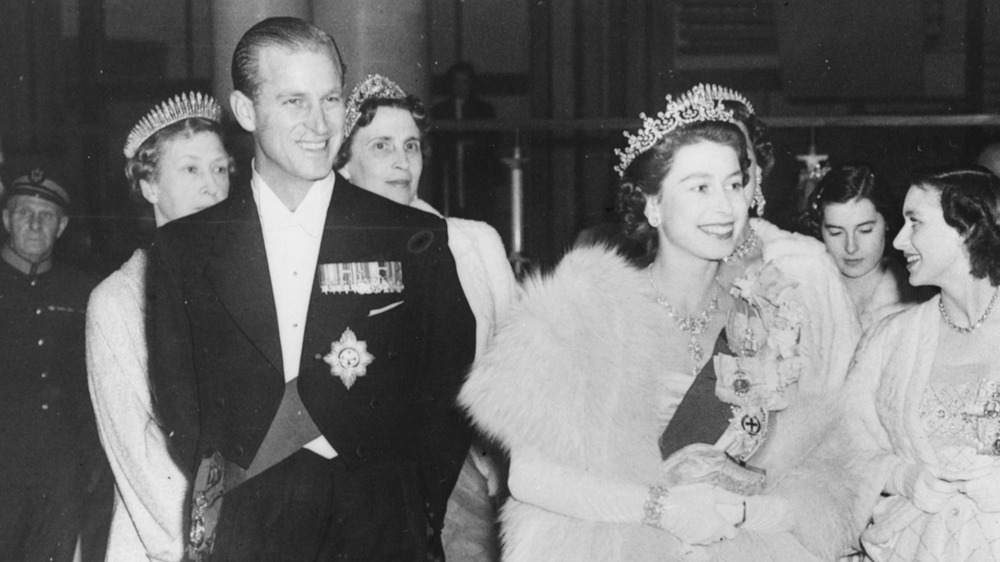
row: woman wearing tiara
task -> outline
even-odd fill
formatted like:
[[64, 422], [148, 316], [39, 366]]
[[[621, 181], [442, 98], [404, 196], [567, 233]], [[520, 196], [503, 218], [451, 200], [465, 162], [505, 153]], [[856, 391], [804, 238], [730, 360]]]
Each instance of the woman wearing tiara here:
[[[804, 465], [800, 435], [782, 421], [787, 412], [804, 410], [810, 396], [840, 386], [848, 359], [859, 334], [845, 291], [819, 242], [783, 232], [760, 220], [748, 221], [748, 210], [759, 182], [746, 126], [728, 105], [750, 106], [738, 94], [720, 88], [699, 86], [669, 104], [656, 118], [648, 118], [621, 155], [619, 206], [628, 233], [647, 248], [646, 266], [633, 267], [610, 248], [580, 247], [567, 254], [551, 275], [530, 279], [509, 323], [498, 331], [494, 345], [476, 362], [459, 397], [478, 426], [511, 451], [510, 496], [502, 517], [505, 560], [793, 560], [828, 559], [848, 550], [847, 540], [831, 540], [827, 536], [848, 537], [859, 524], [834, 487], [846, 476], [833, 465]], [[820, 273], [797, 270], [798, 261], [818, 265]]]
[[1000, 315], [993, 313], [1000, 290], [1000, 179], [981, 166], [952, 166], [928, 171], [912, 180], [902, 209], [906, 222], [892, 244], [904, 254], [911, 285], [940, 287], [939, 296], [880, 321], [866, 335], [857, 352], [844, 392], [846, 400], [841, 430], [855, 436], [853, 457], [869, 455], [867, 479], [878, 485], [872, 526], [862, 536], [866, 554], [875, 561], [992, 561], [1000, 559], [1000, 357], [995, 350], [1000, 337]]
[[[427, 115], [419, 99], [406, 93], [394, 82], [380, 75], [370, 75], [354, 89], [347, 103], [344, 130], [344, 138], [335, 165], [343, 175], [362, 188], [404, 205], [408, 205], [441, 216], [438, 212], [416, 195], [423, 167], [424, 143]], [[482, 222], [449, 217], [447, 221], [450, 249], [455, 259], [460, 282], [476, 318], [476, 357], [480, 356], [491, 340], [497, 326], [506, 321], [517, 294], [518, 288], [500, 237], [492, 227]], [[498, 454], [487, 444], [478, 441], [471, 449], [449, 500], [442, 537], [445, 556], [448, 561], [489, 561], [499, 559], [495, 503], [501, 497], [502, 463]]]
[[[167, 450], [167, 443], [153, 412], [147, 375], [147, 351], [144, 326], [144, 276], [146, 261], [145, 251], [141, 248], [118, 270], [101, 283], [91, 295], [87, 316], [87, 357], [89, 385], [103, 445], [116, 479], [116, 497], [107, 555], [107, 561], [179, 561], [184, 557], [183, 512], [188, 484], [181, 471], [176, 468]], [[151, 205], [157, 227], [218, 203], [228, 196], [231, 161], [222, 141], [220, 106], [209, 96], [195, 93], [180, 95], [155, 107], [132, 130], [125, 143], [126, 173], [133, 197]]]

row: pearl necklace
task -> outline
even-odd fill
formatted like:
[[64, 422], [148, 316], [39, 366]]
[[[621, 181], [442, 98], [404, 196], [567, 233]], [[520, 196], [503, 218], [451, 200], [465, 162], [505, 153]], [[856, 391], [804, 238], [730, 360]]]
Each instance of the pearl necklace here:
[[694, 364], [692, 373], [696, 376], [704, 358], [704, 349], [697, 337], [706, 330], [719, 306], [719, 291], [720, 285], [718, 277], [714, 278], [716, 287], [706, 309], [697, 314], [683, 316], [671, 305], [666, 297], [655, 285], [652, 272], [652, 263], [647, 268], [649, 283], [656, 294], [655, 301], [664, 308], [679, 330], [690, 334], [688, 346], [688, 354]]
[[758, 239], [754, 229], [750, 227], [748, 237], [734, 249], [730, 255], [722, 259], [723, 263], [728, 263], [742, 260], [747, 255], [755, 249], [758, 243]]
[[963, 335], [971, 333], [982, 325], [990, 315], [995, 302], [1000, 291], [1000, 286], [994, 292], [983, 315], [974, 323], [967, 327], [958, 326], [950, 318], [945, 309], [943, 302], [943, 298], [939, 297], [938, 307], [942, 318], [949, 327], [955, 331]]

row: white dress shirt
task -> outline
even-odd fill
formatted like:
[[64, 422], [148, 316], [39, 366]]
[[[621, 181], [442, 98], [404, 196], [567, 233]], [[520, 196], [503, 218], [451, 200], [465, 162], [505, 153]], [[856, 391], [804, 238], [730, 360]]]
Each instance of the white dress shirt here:
[[[295, 211], [290, 211], [254, 169], [252, 175], [251, 186], [261, 223], [276, 311], [283, 362], [283, 372], [286, 383], [298, 377], [308, 308], [326, 217], [332, 194], [335, 177], [334, 173], [314, 183]], [[303, 446], [327, 459], [334, 458], [338, 454], [323, 435]]]

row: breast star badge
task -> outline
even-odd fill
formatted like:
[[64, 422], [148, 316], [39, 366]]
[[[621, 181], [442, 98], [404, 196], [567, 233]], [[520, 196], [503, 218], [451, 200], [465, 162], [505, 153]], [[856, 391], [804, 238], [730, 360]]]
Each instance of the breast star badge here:
[[367, 366], [372, 363], [374, 356], [367, 351], [367, 343], [363, 341], [358, 341], [353, 331], [348, 328], [343, 333], [340, 339], [331, 343], [331, 352], [322, 359], [331, 366], [331, 373], [341, 379], [349, 390], [357, 378], [366, 375]]

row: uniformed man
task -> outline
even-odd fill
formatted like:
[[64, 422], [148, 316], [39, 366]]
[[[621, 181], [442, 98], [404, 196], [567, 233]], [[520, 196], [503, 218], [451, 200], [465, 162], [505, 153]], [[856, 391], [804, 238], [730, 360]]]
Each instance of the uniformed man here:
[[0, 251], [0, 383], [0, 542], [0, 558], [7, 560], [71, 560], [84, 522], [84, 507], [100, 476], [101, 456], [87, 388], [84, 349], [85, 312], [88, 295], [97, 282], [81, 271], [53, 260], [53, 247], [68, 225], [68, 192], [38, 169], [15, 180], [9, 187], [2, 213], [2, 223], [9, 236]]

